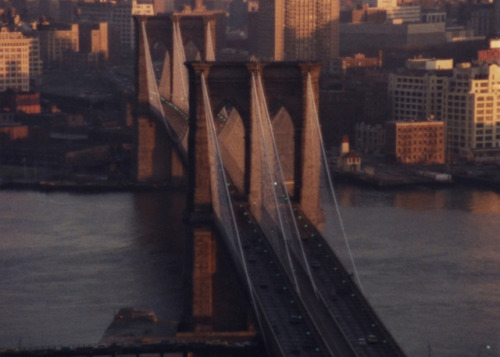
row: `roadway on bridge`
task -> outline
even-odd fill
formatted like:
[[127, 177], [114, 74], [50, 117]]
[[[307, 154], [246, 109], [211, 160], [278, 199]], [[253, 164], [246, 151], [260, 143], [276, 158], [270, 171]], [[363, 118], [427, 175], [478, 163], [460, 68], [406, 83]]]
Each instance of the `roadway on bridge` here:
[[[318, 298], [328, 311], [330, 316], [340, 328], [357, 356], [401, 356], [405, 355], [377, 315], [338, 258], [320, 233], [306, 217], [296, 204], [294, 209], [299, 228], [301, 232], [302, 242], [306, 255], [310, 264], [313, 278], [318, 291]], [[306, 305], [314, 305], [314, 301], [307, 301]]]
[[238, 223], [241, 234], [244, 253], [252, 283], [258, 294], [258, 303], [264, 315], [265, 322], [269, 325], [282, 350], [282, 355], [293, 355], [368, 356], [405, 356], [384, 326], [338, 259], [320, 234], [308, 220], [298, 207], [294, 208], [303, 240], [303, 244], [317, 289], [316, 293], [304, 268], [300, 268], [299, 259], [295, 258], [296, 273], [301, 287], [299, 297], [276, 256], [251, 214], [246, 203], [238, 202], [236, 210]]

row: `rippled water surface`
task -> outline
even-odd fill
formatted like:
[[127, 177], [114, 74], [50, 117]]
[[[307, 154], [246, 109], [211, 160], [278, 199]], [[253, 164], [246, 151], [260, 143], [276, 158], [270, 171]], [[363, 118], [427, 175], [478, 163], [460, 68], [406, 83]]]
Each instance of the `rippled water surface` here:
[[0, 346], [85, 345], [97, 343], [119, 308], [129, 306], [154, 310], [163, 319], [178, 320], [182, 296], [182, 239], [184, 233], [179, 224], [168, 224], [169, 219], [179, 221], [184, 201], [179, 195], [159, 193], [79, 195], [64, 193], [12, 192], [3, 190], [0, 194], [0, 289]]
[[[409, 356], [500, 356], [500, 195], [491, 191], [458, 187], [434, 190], [422, 188], [413, 190], [384, 191], [341, 186], [336, 189], [347, 237], [358, 273], [365, 293], [386, 325]], [[351, 271], [355, 271], [348, 257], [346, 246], [342, 240], [336, 238], [333, 243]], [[335, 231], [335, 223], [329, 226]]]
[[[184, 199], [181, 194], [171, 192], [155, 193], [123, 193], [80, 195], [68, 193], [46, 193], [0, 190], [0, 346], [75, 345], [97, 343], [119, 307], [130, 306], [154, 310], [161, 319], [179, 320], [182, 303], [182, 264], [184, 231], [180, 223]], [[369, 300], [409, 357], [430, 356], [462, 357], [471, 356], [500, 356], [500, 195], [491, 191], [459, 187], [442, 189], [376, 190], [339, 184], [336, 189], [342, 219], [363, 289]], [[349, 261], [337, 219], [326, 223], [326, 230], [335, 234], [331, 242], [350, 270], [355, 270]], [[328, 218], [334, 217], [334, 210], [328, 210]]]

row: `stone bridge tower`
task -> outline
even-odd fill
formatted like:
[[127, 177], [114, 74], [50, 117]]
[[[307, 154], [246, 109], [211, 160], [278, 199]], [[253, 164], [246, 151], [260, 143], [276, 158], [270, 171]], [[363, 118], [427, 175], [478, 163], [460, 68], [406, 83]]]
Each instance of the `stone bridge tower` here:
[[[323, 216], [320, 206], [319, 180], [320, 170], [320, 155], [308, 116], [312, 112], [311, 103], [318, 104], [318, 82], [321, 65], [315, 62], [224, 63], [202, 62], [188, 63], [190, 83], [190, 127], [188, 167], [189, 205], [194, 218], [203, 221], [211, 212], [211, 195], [209, 175], [206, 111], [203, 99], [200, 80], [201, 73], [205, 73], [213, 116], [218, 117], [221, 112], [236, 112], [237, 119], [229, 125], [231, 141], [221, 143], [223, 159], [232, 181], [238, 188], [240, 196], [251, 202], [259, 194], [259, 176], [255, 172], [257, 163], [252, 156], [255, 151], [256, 141], [253, 136], [257, 134], [251, 89], [252, 73], [257, 72], [261, 74], [268, 107], [272, 118], [274, 134], [277, 143], [280, 159], [291, 198], [300, 204], [303, 210], [314, 223], [321, 223]], [[308, 87], [308, 77], [312, 78], [312, 94]], [[224, 140], [224, 129], [220, 129], [219, 140]], [[224, 151], [224, 147], [230, 147], [229, 153]]]
[[[168, 134], [161, 119], [150, 110], [150, 101], [151, 89], [147, 82], [155, 73], [150, 73], [152, 68], [160, 75], [156, 76], [158, 91], [161, 97], [174, 105], [183, 112], [186, 117], [189, 110], [188, 105], [188, 82], [187, 71], [184, 64], [186, 60], [215, 60], [216, 43], [225, 41], [224, 25], [225, 21], [222, 12], [194, 10], [180, 12], [155, 16], [135, 16], [136, 46], [136, 99], [135, 108], [136, 140], [135, 145], [136, 151], [133, 176], [139, 182], [163, 182], [183, 175], [182, 163], [184, 159], [168, 141]], [[178, 113], [171, 112], [171, 116], [182, 116]], [[182, 121], [181, 117], [173, 120]]]

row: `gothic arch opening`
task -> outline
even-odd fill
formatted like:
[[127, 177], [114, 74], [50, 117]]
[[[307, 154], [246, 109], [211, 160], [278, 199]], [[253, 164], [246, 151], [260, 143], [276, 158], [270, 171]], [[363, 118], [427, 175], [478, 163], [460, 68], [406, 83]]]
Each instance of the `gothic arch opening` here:
[[189, 41], [184, 45], [185, 55], [186, 61], [200, 61], [201, 59], [201, 54], [199, 50], [193, 41]]
[[245, 134], [242, 119], [238, 111], [227, 103], [221, 110], [215, 119], [216, 128], [221, 149], [221, 153], [223, 162], [230, 179], [240, 194], [244, 194], [245, 174]]
[[153, 46], [151, 46], [151, 55], [154, 62], [158, 61], [159, 62], [163, 62], [164, 57], [167, 50], [167, 48], [164, 42], [159, 40], [158, 40], [154, 42]]
[[160, 75], [160, 79], [158, 87], [159, 87], [159, 92], [162, 97], [171, 100], [171, 72], [170, 74], [171, 68], [171, 57], [169, 51], [165, 49], [165, 52]]
[[295, 165], [295, 129], [291, 117], [288, 112], [284, 107], [281, 107], [272, 119], [273, 132], [284, 177], [289, 194], [293, 196], [295, 181], [295, 175], [294, 171]]

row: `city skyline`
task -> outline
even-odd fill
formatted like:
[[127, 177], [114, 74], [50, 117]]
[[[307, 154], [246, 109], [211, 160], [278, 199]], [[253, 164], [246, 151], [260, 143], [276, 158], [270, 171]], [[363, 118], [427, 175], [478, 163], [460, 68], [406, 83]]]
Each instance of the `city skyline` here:
[[[368, 27], [374, 37], [404, 29], [410, 35], [405, 43], [394, 38], [393, 47], [379, 48], [384, 41], [371, 41], [378, 52], [340, 57], [340, 12], [334, 2], [267, 2], [249, 17], [248, 37], [229, 26], [226, 40], [214, 40], [217, 19], [210, 7], [232, 8], [227, 2], [215, 1], [206, 7], [200, 0], [180, 12], [154, 15], [150, 0], [134, 4], [80, 3], [73, 19], [61, 25], [62, 6], [50, 17], [23, 22], [23, 15], [10, 10], [0, 13], [9, 51], [0, 51], [0, 75], [9, 80], [0, 96], [0, 183], [3, 202], [0, 218], [4, 231], [0, 264], [5, 295], [0, 295], [0, 311], [10, 326], [0, 326], [0, 336], [21, 350], [37, 339], [37, 328], [48, 342], [56, 335], [60, 344], [83, 337], [95, 344], [87, 351], [71, 345], [49, 349], [49, 353], [67, 352], [79, 354], [108, 351], [123, 342], [126, 349], [218, 349], [225, 352], [250, 346], [291, 354], [354, 355], [407, 355], [476, 353], [486, 356], [499, 349], [496, 338], [499, 257], [495, 243], [499, 195], [485, 188], [486, 183], [499, 188], [495, 154], [500, 153], [499, 46], [471, 27], [452, 31], [441, 11], [423, 13], [415, 6], [402, 19], [380, 8], [375, 15], [363, 8], [350, 12], [349, 33]], [[273, 31], [282, 24], [282, 34], [270, 36], [266, 47], [283, 61], [256, 55], [251, 44], [259, 20]], [[30, 78], [30, 88], [15, 87], [10, 74], [22, 60], [25, 66], [16, 75], [32, 76], [31, 63], [38, 62], [43, 82]], [[157, 323], [156, 309], [162, 323], [167, 321], [168, 329], [145, 325], [131, 334], [128, 322]], [[435, 59], [428, 55], [444, 53], [456, 48], [461, 55]], [[438, 47], [418, 47], [439, 32]], [[342, 218], [334, 214], [342, 208], [347, 214], [348, 239]], [[112, 43], [125, 50], [111, 56]], [[474, 189], [460, 184], [459, 179], [475, 183]], [[337, 202], [333, 183], [342, 192]], [[187, 51], [195, 61], [184, 62]], [[266, 337], [254, 345], [256, 335]]]

